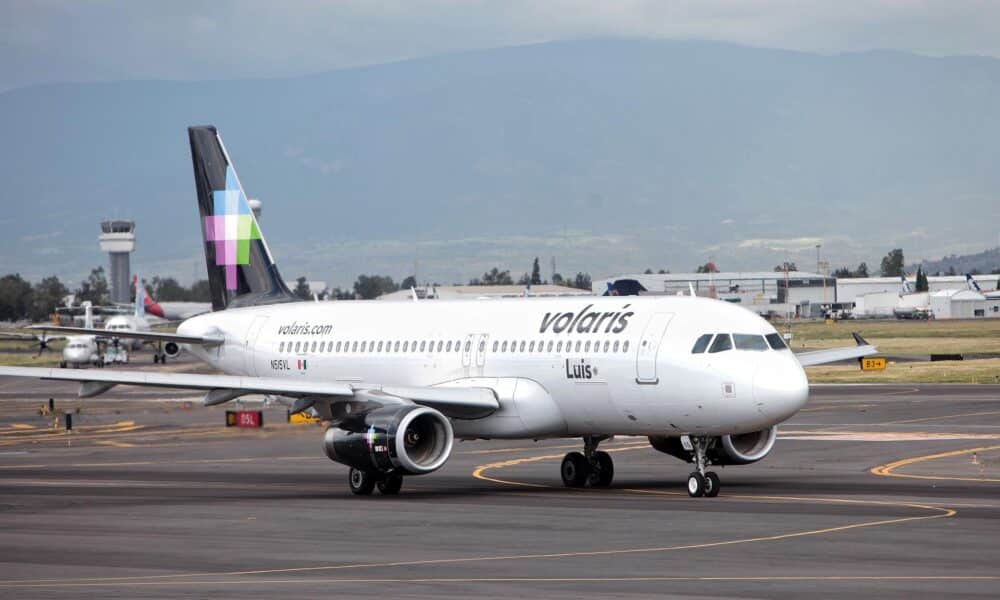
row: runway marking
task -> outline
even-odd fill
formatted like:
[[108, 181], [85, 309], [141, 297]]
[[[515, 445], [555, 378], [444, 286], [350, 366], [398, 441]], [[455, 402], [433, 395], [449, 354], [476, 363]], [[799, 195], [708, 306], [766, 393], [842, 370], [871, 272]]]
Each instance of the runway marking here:
[[1000, 411], [985, 411], [983, 412], [979, 412], [963, 413], [930, 417], [919, 418], [884, 422], [876, 425], [893, 425], [914, 423], [963, 417], [978, 416], [996, 415], [1000, 414]]
[[877, 466], [870, 469], [871, 474], [881, 476], [927, 480], [969, 481], [978, 482], [1000, 482], [1000, 479], [979, 477], [965, 477], [930, 475], [921, 475], [898, 473], [895, 470], [912, 464], [963, 455], [1000, 450], [1000, 445], [995, 445], [933, 454], [902, 459], [894, 462]]
[[648, 576], [572, 577], [485, 577], [364, 578], [322, 578], [234, 579], [213, 579], [194, 581], [87, 582], [79, 583], [28, 583], [6, 584], [0, 583], [0, 587], [17, 588], [46, 588], [152, 586], [210, 586], [231, 585], [235, 586], [289, 584], [298, 585], [351, 584], [458, 584], [481, 583], [532, 583], [541, 584], [578, 583], [717, 582], [775, 583], [788, 582], [869, 582], [892, 581], [929, 582], [977, 582], [1000, 581], [1000, 576], [986, 575], [861, 575], [857, 576], [847, 575], [821, 576], [792, 575], [788, 576]]
[[95, 442], [98, 446], [99, 445], [109, 446], [119, 448], [131, 448], [136, 447], [136, 444], [111, 440], [99, 440]]

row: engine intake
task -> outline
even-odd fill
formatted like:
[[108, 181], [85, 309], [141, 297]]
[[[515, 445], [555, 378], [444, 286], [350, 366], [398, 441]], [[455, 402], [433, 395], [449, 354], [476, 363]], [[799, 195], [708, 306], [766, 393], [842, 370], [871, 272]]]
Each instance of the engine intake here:
[[432, 408], [412, 405], [397, 407], [388, 407], [369, 412], [335, 427], [327, 429], [324, 439], [324, 451], [331, 460], [364, 471], [413, 475], [430, 473], [440, 468], [450, 456], [454, 439], [453, 429], [447, 417]]
[[[708, 450], [708, 457], [711, 463], [717, 465], [738, 465], [754, 463], [766, 457], [773, 448], [776, 440], [777, 426], [761, 430], [737, 435], [727, 435], [716, 437]], [[693, 452], [685, 449], [679, 437], [650, 436], [649, 441], [653, 448], [686, 462], [693, 462]]]
[[163, 346], [163, 350], [166, 355], [167, 356], [172, 358], [177, 357], [180, 353], [180, 346], [175, 342], [169, 341], [171, 342], [166, 342]]

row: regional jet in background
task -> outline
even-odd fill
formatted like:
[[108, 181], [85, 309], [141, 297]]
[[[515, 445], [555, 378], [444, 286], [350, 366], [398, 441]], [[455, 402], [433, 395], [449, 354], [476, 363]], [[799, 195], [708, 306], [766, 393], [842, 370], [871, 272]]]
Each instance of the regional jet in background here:
[[[62, 352], [61, 368], [71, 367], [76, 368], [90, 364], [97, 366], [103, 366], [100, 338], [95, 334], [89, 334], [68, 336], [60, 335], [52, 336], [42, 325], [43, 329], [39, 334], [0, 333], [0, 339], [35, 343], [39, 346], [36, 358], [46, 351], [50, 350], [49, 343], [60, 340], [67, 340]], [[84, 329], [90, 331], [99, 331], [94, 329], [92, 306], [91, 302], [86, 301], [81, 304], [84, 310]]]
[[1000, 282], [998, 282], [998, 289], [991, 291], [984, 291], [971, 273], [966, 273], [965, 275], [968, 288], [983, 295], [986, 299], [996, 299], [1000, 298]]
[[180, 350], [176, 345], [169, 345], [169, 340], [161, 336], [170, 334], [158, 334], [151, 331], [151, 325], [145, 314], [145, 307], [147, 303], [147, 297], [140, 277], [136, 274], [133, 278], [135, 293], [132, 314], [116, 314], [108, 319], [103, 330], [94, 328], [88, 312], [87, 322], [83, 328], [72, 326], [48, 325], [34, 325], [29, 328], [43, 331], [43, 335], [47, 335], [49, 331], [95, 336], [96, 344], [104, 343], [105, 353], [96, 362], [99, 366], [114, 362], [125, 363], [129, 362], [128, 351], [140, 350], [144, 344], [154, 348], [154, 363], [166, 363], [167, 356], [176, 357]]
[[769, 323], [750, 311], [726, 302], [696, 297], [575, 297], [393, 303], [389, 302], [299, 302], [281, 278], [228, 155], [214, 126], [188, 128], [213, 311], [184, 321], [175, 334], [123, 331], [116, 335], [161, 343], [169, 355], [183, 346], [225, 375], [0, 367], [0, 375], [79, 381], [81, 398], [95, 396], [119, 384], [204, 390], [204, 404], [216, 405], [250, 394], [278, 395], [294, 400], [293, 412], [311, 408], [331, 424], [322, 443], [328, 458], [350, 467], [348, 483], [355, 494], [397, 494], [405, 477], [437, 471], [450, 457], [454, 439], [501, 439], [582, 438], [582, 452], [569, 452], [561, 462], [560, 476], [567, 487], [610, 486], [615, 471], [610, 454], [597, 448], [615, 434], [647, 435], [653, 448], [695, 465], [686, 483], [690, 496], [716, 496], [721, 482], [709, 466], [749, 464], [764, 458], [773, 449], [778, 424], [795, 414], [808, 400], [808, 383], [802, 366], [859, 358], [877, 351], [858, 337], [856, 346], [794, 355]]

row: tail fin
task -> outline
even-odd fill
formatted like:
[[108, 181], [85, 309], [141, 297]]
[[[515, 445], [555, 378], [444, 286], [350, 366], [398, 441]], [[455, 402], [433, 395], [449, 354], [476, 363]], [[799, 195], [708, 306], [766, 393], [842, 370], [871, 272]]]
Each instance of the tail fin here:
[[906, 274], [901, 274], [901, 286], [902, 294], [909, 294], [913, 292], [911, 285], [905, 275]]
[[89, 329], [94, 329], [92, 307], [92, 303], [89, 301], [85, 301], [81, 304], [84, 308], [84, 328]]
[[972, 275], [971, 273], [965, 274], [968, 288], [971, 290], [982, 293], [982, 290], [978, 283]]
[[135, 289], [134, 312], [134, 316], [141, 319], [145, 313], [145, 296], [144, 287], [140, 275], [136, 273], [133, 277]]
[[188, 128], [205, 248], [205, 252], [213, 310], [220, 310], [230, 307], [247, 306], [288, 302], [297, 300], [282, 279], [274, 262], [227, 153], [214, 126], [198, 126]]

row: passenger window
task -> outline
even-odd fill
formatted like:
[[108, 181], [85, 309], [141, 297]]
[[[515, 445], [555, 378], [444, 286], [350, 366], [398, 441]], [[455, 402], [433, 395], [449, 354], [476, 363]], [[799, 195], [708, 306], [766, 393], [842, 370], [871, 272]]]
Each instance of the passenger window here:
[[360, 347], [360, 351], [361, 353], [365, 353], [366, 351], [367, 343], [366, 341], [362, 341]]
[[479, 346], [479, 351], [481, 352], [485, 351], [486, 344], [485, 340], [481, 340]]
[[550, 354], [553, 350], [554, 342], [551, 340], [549, 340], [547, 346], [547, 352], [550, 352]]
[[465, 352], [469, 352], [471, 349], [471, 341], [466, 341], [465, 348]]
[[455, 345], [455, 350], [456, 352], [460, 352], [461, 350], [461, 344], [460, 340], [456, 340]]
[[501, 348], [502, 348], [501, 352], [505, 352], [507, 351], [508, 343], [509, 342], [505, 341], [502, 344]]
[[295, 352], [298, 353], [300, 349], [300, 342], [296, 341], [295, 344]]
[[494, 344], [493, 345], [492, 350], [494, 353], [498, 352], [499, 347], [500, 343], [498, 340], [494, 340]]
[[[279, 343], [278, 353], [279, 351], [279, 353], [284, 351], [284, 347], [285, 345], [284, 341], [283, 341]], [[73, 346], [74, 348], [77, 346]]]
[[577, 352], [579, 353], [581, 349], [582, 341], [578, 340], [577, 340], [575, 344], [575, 352]]
[[351, 352], [353, 353], [357, 353], [358, 349], [358, 342], [356, 341], [354, 341], [351, 346]]
[[451, 352], [452, 346], [452, 342], [450, 339], [447, 343], [446, 350], [446, 352]]
[[533, 353], [535, 348], [535, 341], [531, 341], [529, 344], [528, 348], [528, 352], [531, 353]]
[[779, 333], [772, 333], [765, 336], [766, 339], [769, 345], [772, 349], [777, 350], [787, 349], [787, 346]]
[[754, 334], [733, 334], [736, 349], [740, 350], [759, 351], [766, 351], [768, 346], [763, 336]]
[[620, 342], [617, 340], [616, 340], [613, 345], [613, 352], [617, 353], [619, 350], [619, 346]]
[[309, 352], [315, 353], [316, 351], [317, 346], [317, 342], [313, 341], [310, 348]]
[[382, 351], [383, 346], [383, 342], [381, 341], [380, 340], [377, 347], [377, 351], [380, 352]]
[[524, 353], [526, 344], [525, 340], [520, 342], [519, 351], [522, 353]]
[[336, 345], [336, 352], [340, 353], [342, 345], [342, 341], [338, 341]]
[[712, 338], [714, 334], [704, 334], [698, 338], [693, 347], [691, 353], [694, 354], [698, 354], [702, 353], [707, 349]]
[[716, 353], [726, 351], [732, 349], [732, 341], [729, 334], [717, 334], [709, 350], [709, 353]]
[[399, 353], [400, 349], [400, 343], [398, 340], [394, 342], [394, 347], [393, 352], [398, 353]]
[[439, 340], [437, 344], [437, 352], [442, 352], [444, 344], [444, 342]]
[[605, 340], [604, 345], [603, 351], [606, 353], [609, 351], [610, 342], [607, 340]]
[[623, 352], [627, 353], [629, 348], [629, 341], [626, 340], [623, 344]]
[[560, 340], [557, 344], [556, 348], [556, 352], [559, 353], [563, 352], [562, 351], [563, 342], [561, 341]]
[[425, 341], [421, 341], [419, 346], [419, 350], [421, 353], [426, 351], [426, 343]]
[[408, 352], [409, 347], [409, 343], [408, 341], [404, 341], [402, 345], [402, 352], [404, 353]]
[[584, 348], [584, 352], [589, 352], [591, 347], [591, 341], [589, 340], [585, 343]]

